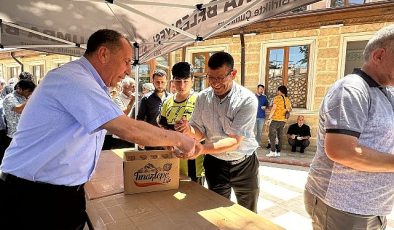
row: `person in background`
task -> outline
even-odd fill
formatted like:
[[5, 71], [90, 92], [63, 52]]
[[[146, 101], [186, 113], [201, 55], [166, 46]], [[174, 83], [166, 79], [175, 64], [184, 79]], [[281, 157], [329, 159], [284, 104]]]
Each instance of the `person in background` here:
[[262, 144], [262, 135], [264, 127], [266, 113], [265, 115], [265, 110], [268, 105], [268, 101], [266, 96], [264, 93], [264, 85], [260, 84], [259, 84], [256, 91], [256, 95], [258, 102], [257, 112], [256, 119], [255, 130], [256, 140], [261, 148]]
[[[112, 149], [113, 145], [113, 134], [107, 131], [105, 137], [103, 145], [102, 150], [108, 150]], [[110, 95], [111, 99], [114, 100], [119, 94], [117, 90], [117, 87], [109, 87]]]
[[[137, 117], [138, 120], [142, 120], [148, 122], [148, 123], [158, 127], [158, 116], [159, 118], [161, 108], [163, 103], [170, 94], [166, 92], [167, 80], [167, 76], [165, 72], [161, 70], [156, 70], [152, 76], [154, 88], [155, 86], [155, 91], [147, 94], [142, 97]], [[139, 146], [148, 150], [153, 150], [162, 149], [161, 147], [143, 146]]]
[[0, 97], [3, 99], [5, 98], [5, 96], [13, 92], [14, 90], [14, 86], [9, 85], [5, 85], [3, 89]]
[[176, 146], [178, 150], [187, 156], [193, 156], [197, 143], [191, 138], [178, 132], [161, 129], [144, 122], [129, 118], [112, 100], [109, 95], [109, 87], [114, 87], [127, 75], [131, 75], [132, 47], [128, 39], [116, 31], [107, 29], [101, 29], [92, 34], [87, 41], [87, 48], [83, 57], [63, 65], [49, 72], [32, 95], [23, 112], [13, 140], [6, 152], [0, 168], [0, 229], [57, 229], [70, 230], [83, 229], [86, 221], [86, 205], [84, 185], [92, 176], [100, 156], [105, 134], [107, 130], [127, 141], [144, 145], [159, 146]]
[[[193, 70], [190, 64], [186, 62], [179, 62], [174, 65], [172, 69], [173, 80], [172, 80], [176, 88], [176, 94], [169, 96], [162, 106], [161, 113], [159, 120], [159, 125], [166, 129], [176, 130], [174, 127], [177, 121], [184, 119], [189, 120], [194, 109], [197, 97], [197, 93], [192, 93], [193, 79]], [[190, 176], [191, 180], [203, 185], [204, 183], [204, 172], [203, 163], [204, 157], [201, 155], [195, 159], [183, 160], [180, 161], [180, 175]]]
[[[0, 159], [1, 159], [3, 158], [5, 150], [8, 146], [7, 144], [8, 144], [7, 129], [4, 112], [3, 106], [3, 102], [4, 98], [8, 93], [7, 92], [3, 87], [6, 84], [4, 80], [2, 78], [0, 81], [0, 86], [2, 90], [0, 92]], [[4, 92], [4, 96], [3, 98], [3, 94]], [[0, 160], [0, 164], [1, 164], [1, 160]]]
[[288, 142], [290, 144], [291, 148], [291, 152], [296, 152], [296, 147], [299, 146], [300, 148], [300, 153], [304, 153], [306, 147], [308, 147], [310, 143], [309, 138], [311, 137], [310, 128], [308, 125], [304, 124], [304, 116], [300, 115], [299, 115], [297, 119], [297, 123], [290, 125], [287, 132]]
[[144, 83], [142, 86], [142, 95], [144, 95], [148, 93], [153, 92], [155, 89], [154, 85], [152, 84], [154, 83]]
[[20, 81], [21, 80], [29, 80], [34, 82], [34, 78], [32, 74], [29, 72], [23, 71], [25, 72], [21, 72], [18, 77]]
[[270, 152], [265, 156], [272, 157], [280, 157], [280, 153], [282, 148], [283, 140], [283, 130], [287, 120], [285, 113], [287, 112], [291, 112], [292, 108], [291, 103], [287, 95], [287, 90], [286, 86], [282, 85], [278, 87], [277, 96], [274, 97], [273, 104], [268, 118], [266, 122], [269, 124], [269, 137], [270, 143], [275, 143], [275, 139], [278, 138], [278, 148], [271, 144]]
[[[138, 106], [140, 105], [142, 97], [146, 94], [154, 92], [155, 88], [153, 84], [154, 83], [145, 83], [142, 85], [142, 89], [140, 93], [139, 92], [138, 102]], [[136, 104], [135, 102], [134, 105], [130, 116], [132, 117], [130, 118], [135, 118], [135, 114]]]
[[394, 203], [394, 64], [394, 24], [379, 30], [368, 42], [363, 52], [364, 62], [361, 69], [356, 69], [350, 74], [334, 83], [324, 98], [319, 111], [319, 124], [317, 140], [317, 152], [311, 164], [304, 193], [304, 199], [305, 209], [312, 219], [313, 229], [345, 230], [372, 229], [386, 229], [387, 222], [386, 218], [392, 211]]
[[[0, 78], [0, 126], [0, 159], [4, 158], [3, 157], [5, 151], [9, 144], [9, 139], [7, 136], [7, 126], [6, 124], [4, 111], [3, 104], [4, 99], [9, 93], [13, 92], [12, 87], [5, 84], [7, 83], [3, 80], [5, 79]], [[1, 164], [1, 160], [0, 160], [0, 164]]]
[[5, 121], [7, 125], [7, 133], [4, 144], [6, 149], [9, 146], [12, 140], [17, 129], [18, 124], [22, 113], [30, 96], [34, 90], [36, 86], [31, 80], [24, 79], [19, 81], [15, 86], [15, 90], [11, 93], [6, 96], [3, 101], [3, 105]]
[[[129, 116], [131, 113], [131, 111], [135, 102], [135, 81], [134, 79], [127, 76], [122, 80], [121, 85], [121, 91], [118, 95], [114, 100], [115, 104], [123, 111], [125, 115]], [[116, 135], [112, 134], [112, 142], [111, 149], [115, 149], [126, 148], [134, 147], [134, 143], [131, 143], [127, 141], [121, 139]]]
[[176, 123], [175, 129], [186, 134], [191, 136], [198, 141], [205, 139], [205, 143], [197, 149], [193, 158], [204, 155], [204, 166], [206, 179], [209, 189], [230, 200], [231, 190], [233, 189], [238, 203], [242, 206], [254, 212], [257, 212], [257, 202], [259, 195], [258, 173], [259, 163], [255, 151], [258, 146], [254, 136], [255, 117], [257, 112], [257, 99], [255, 95], [247, 89], [237, 84], [234, 80], [237, 72], [234, 68], [234, 60], [232, 56], [225, 52], [219, 52], [212, 55], [208, 62], [208, 70], [207, 77], [210, 87], [203, 90], [198, 95], [195, 107], [189, 123], [185, 118]]
[[3, 92], [4, 88], [6, 85], [6, 83], [4, 79], [0, 78], [0, 96], [1, 100], [3, 97], [1, 96]]
[[114, 101], [119, 107], [126, 115], [129, 115], [135, 101], [135, 94], [134, 96], [135, 90], [135, 80], [130, 77], [126, 77], [122, 80], [121, 87], [122, 85], [121, 90], [119, 94], [115, 97]]
[[171, 94], [175, 94], [176, 92], [176, 87], [172, 79], [170, 82], [170, 92]]
[[13, 77], [9, 79], [8, 82], [7, 86], [9, 86], [13, 91], [15, 86], [15, 85], [19, 80], [17, 77]]

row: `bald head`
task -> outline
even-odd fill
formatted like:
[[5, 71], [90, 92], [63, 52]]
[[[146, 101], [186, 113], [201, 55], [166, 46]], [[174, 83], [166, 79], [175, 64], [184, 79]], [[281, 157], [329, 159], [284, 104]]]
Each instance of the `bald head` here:
[[299, 127], [301, 127], [304, 123], [304, 116], [300, 115], [297, 117], [297, 122]]

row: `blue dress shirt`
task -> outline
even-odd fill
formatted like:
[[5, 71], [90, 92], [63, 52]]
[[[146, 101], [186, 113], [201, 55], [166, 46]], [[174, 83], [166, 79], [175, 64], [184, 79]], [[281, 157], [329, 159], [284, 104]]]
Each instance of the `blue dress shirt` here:
[[105, 123], [124, 114], [111, 99], [107, 88], [98, 73], [86, 58], [82, 57], [78, 60], [71, 62], [51, 71], [47, 75], [31, 96], [22, 114], [18, 127], [11, 144], [7, 150], [1, 166], [1, 171], [29, 180], [69, 186], [77, 185], [87, 182], [90, 178], [97, 163], [104, 139], [106, 131], [99, 128]]

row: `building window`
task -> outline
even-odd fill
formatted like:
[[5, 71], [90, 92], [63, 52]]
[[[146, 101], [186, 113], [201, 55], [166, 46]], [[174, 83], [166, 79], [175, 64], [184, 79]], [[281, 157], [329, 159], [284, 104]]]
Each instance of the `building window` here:
[[363, 53], [365, 47], [368, 41], [366, 40], [364, 41], [351, 41], [347, 42], [346, 51], [345, 63], [345, 67], [344, 76], [348, 74], [352, 73], [353, 69], [356, 68], [361, 68], [364, 62]]
[[205, 78], [205, 77], [207, 73], [208, 66], [208, 62], [209, 58], [216, 52], [200, 52], [198, 53], [193, 53], [192, 56], [192, 64], [194, 68], [194, 85], [193, 87], [194, 91], [198, 92], [202, 90], [208, 86], [208, 84]]
[[[150, 65], [148, 64], [141, 64], [140, 66], [139, 64], [139, 69], [138, 73], [139, 73], [138, 89], [141, 94], [142, 91], [142, 85], [145, 83], [149, 83], [150, 81]], [[133, 75], [134, 75], [133, 78], [136, 79], [136, 74], [135, 76], [136, 71], [132, 71]]]
[[10, 67], [6, 68], [8, 69], [7, 73], [8, 71], [8, 78], [9, 76], [8, 80], [12, 78], [17, 78], [19, 75], [21, 71], [20, 70], [20, 66], [16, 66], [14, 67]]
[[370, 1], [368, 0], [331, 0], [331, 7], [345, 7], [354, 5], [358, 5], [362, 4], [367, 3]]
[[40, 65], [33, 65], [32, 68], [32, 73], [35, 80], [32, 81], [39, 81], [35, 83], [38, 83], [44, 76], [44, 65], [42, 64], [38, 64]]
[[274, 96], [277, 94], [277, 88], [281, 85], [287, 86], [288, 90], [288, 95], [292, 103], [292, 108], [306, 108], [307, 103], [308, 85], [308, 73], [310, 46], [308, 45], [302, 45], [298, 46], [292, 46], [272, 48], [268, 48], [267, 56], [266, 77], [266, 90], [268, 99], [272, 101]]
[[156, 58], [156, 69], [158, 69], [162, 70], [166, 72], [167, 76], [170, 76], [169, 58], [169, 57], [168, 53], [167, 55], [163, 55]]

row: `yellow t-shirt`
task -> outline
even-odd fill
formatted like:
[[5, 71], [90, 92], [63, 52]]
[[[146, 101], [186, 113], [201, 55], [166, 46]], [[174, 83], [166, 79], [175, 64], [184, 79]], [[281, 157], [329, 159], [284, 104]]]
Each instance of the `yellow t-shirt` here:
[[[276, 111], [275, 109], [273, 116], [270, 118], [275, 121], [286, 121], [285, 115], [286, 111], [292, 110], [291, 109], [291, 103], [288, 97], [281, 96], [277, 95], [278, 96], [275, 96], [273, 101], [273, 105], [276, 105]], [[285, 102], [286, 104], [286, 110], [285, 107]]]
[[[186, 120], [190, 120], [191, 115], [194, 109], [197, 97], [197, 93], [193, 93], [192, 95], [182, 102], [175, 102], [175, 95], [170, 97], [164, 102], [162, 106], [160, 115], [161, 117], [165, 117], [168, 124], [170, 125], [174, 125], [177, 121], [181, 120], [184, 115], [186, 118]], [[172, 126], [171, 129], [173, 129]]]
[[[186, 120], [190, 120], [191, 115], [194, 109], [197, 97], [197, 93], [193, 93], [189, 98], [182, 102], [175, 102], [175, 95], [168, 98], [163, 104], [161, 110], [160, 119], [159, 124], [165, 128], [174, 130], [174, 126], [177, 121], [181, 120], [184, 115]], [[203, 163], [204, 156], [203, 155], [196, 157], [195, 161], [196, 175], [198, 177], [204, 176], [204, 172]], [[188, 176], [188, 161], [180, 159], [180, 174]], [[165, 120], [165, 122], [162, 121]]]

